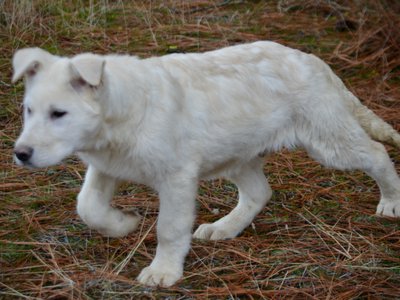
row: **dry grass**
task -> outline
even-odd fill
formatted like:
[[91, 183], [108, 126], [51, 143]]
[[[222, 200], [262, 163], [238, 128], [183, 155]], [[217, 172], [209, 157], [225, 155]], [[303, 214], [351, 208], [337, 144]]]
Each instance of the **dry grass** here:
[[[195, 241], [186, 261], [184, 279], [171, 289], [151, 289], [139, 286], [134, 279], [153, 257], [156, 245], [154, 225], [157, 217], [157, 195], [144, 186], [124, 185], [116, 197], [114, 205], [135, 207], [145, 216], [141, 229], [124, 239], [107, 239], [89, 230], [75, 214], [75, 199], [82, 181], [84, 167], [72, 157], [61, 166], [38, 171], [31, 171], [15, 167], [12, 161], [12, 146], [20, 128], [20, 103], [23, 91], [22, 84], [10, 85], [11, 70], [10, 60], [16, 48], [37, 45], [56, 53], [71, 55], [82, 51], [134, 53], [144, 57], [178, 51], [182, 52], [203, 51], [237, 43], [266, 39], [273, 40], [316, 54], [328, 61], [355, 93], [381, 116], [399, 130], [400, 22], [400, 5], [388, 0], [344, 1], [291, 0], [271, 1], [124, 1], [2, 0], [0, 4], [0, 227], [0, 298], [11, 299], [309, 299], [395, 299], [400, 297], [400, 229], [398, 221], [375, 217], [374, 212], [379, 196], [378, 189], [370, 178], [359, 172], [345, 173], [324, 169], [311, 160], [300, 150], [293, 152], [283, 151], [268, 158], [265, 170], [275, 191], [272, 201], [241, 236], [233, 240], [212, 243]], [[196, 224], [213, 221], [228, 213], [235, 205], [236, 189], [226, 181], [202, 182], [199, 191], [199, 210]], [[399, 149], [388, 148], [395, 163], [400, 161]]]

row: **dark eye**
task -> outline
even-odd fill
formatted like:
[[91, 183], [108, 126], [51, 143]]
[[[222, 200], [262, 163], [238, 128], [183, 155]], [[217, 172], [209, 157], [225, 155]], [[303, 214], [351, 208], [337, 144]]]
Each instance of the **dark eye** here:
[[57, 119], [62, 117], [68, 113], [65, 111], [57, 110], [55, 110], [51, 112], [50, 115], [51, 119]]
[[32, 112], [31, 108], [28, 107], [27, 109], [27, 113], [30, 115]]

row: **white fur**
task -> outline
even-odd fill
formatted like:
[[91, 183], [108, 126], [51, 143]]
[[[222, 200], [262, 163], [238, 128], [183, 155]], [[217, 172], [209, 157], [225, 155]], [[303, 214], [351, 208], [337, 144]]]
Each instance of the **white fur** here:
[[[182, 276], [184, 259], [189, 250], [195, 213], [195, 199], [199, 179], [223, 176], [233, 181], [239, 187], [239, 204], [231, 213], [215, 223], [201, 225], [194, 234], [196, 238], [216, 240], [235, 237], [249, 224], [270, 198], [272, 192], [264, 176], [262, 154], [286, 147], [303, 146], [311, 156], [326, 166], [342, 169], [360, 169], [372, 176], [380, 186], [382, 197], [376, 213], [388, 216], [400, 216], [400, 181], [383, 146], [369, 137], [390, 141], [399, 140], [396, 132], [359, 102], [344, 86], [325, 63], [314, 56], [270, 42], [257, 42], [200, 54], [177, 54], [143, 60], [129, 56], [83, 54], [70, 58], [58, 57], [36, 48], [19, 50], [14, 57], [14, 81], [24, 76], [26, 84], [24, 129], [16, 144], [16, 152], [23, 147], [33, 148], [32, 158], [25, 162], [17, 162], [33, 167], [43, 167], [56, 164], [72, 153], [77, 153], [89, 166], [82, 190], [78, 197], [77, 209], [80, 216], [90, 227], [110, 236], [123, 236], [136, 228], [140, 218], [111, 207], [110, 202], [118, 180], [128, 180], [149, 185], [158, 191], [160, 198], [160, 210], [158, 222], [158, 243], [156, 255], [151, 265], [143, 270], [137, 279], [144, 284], [170, 286]], [[54, 110], [67, 112], [64, 116], [56, 118], [51, 117]]]

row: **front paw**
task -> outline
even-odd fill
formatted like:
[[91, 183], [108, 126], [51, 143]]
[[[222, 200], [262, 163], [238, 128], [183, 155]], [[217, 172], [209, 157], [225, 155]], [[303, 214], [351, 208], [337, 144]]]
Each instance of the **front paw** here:
[[131, 212], [125, 212], [114, 210], [113, 214], [109, 214], [107, 222], [105, 222], [106, 226], [101, 226], [96, 228], [102, 235], [115, 238], [123, 237], [127, 235], [133, 231], [137, 228], [141, 220], [140, 216], [138, 214]]
[[127, 235], [138, 227], [141, 219], [139, 215], [135, 213], [129, 212], [124, 212], [118, 209], [109, 207], [103, 207], [88, 209], [87, 207], [78, 205], [78, 213], [83, 221], [92, 229], [96, 230], [100, 233], [105, 236], [119, 238]]
[[147, 286], [154, 286], [169, 287], [176, 283], [183, 275], [183, 270], [171, 268], [166, 266], [161, 266], [156, 267], [151, 265], [143, 269], [137, 278], [140, 283]]

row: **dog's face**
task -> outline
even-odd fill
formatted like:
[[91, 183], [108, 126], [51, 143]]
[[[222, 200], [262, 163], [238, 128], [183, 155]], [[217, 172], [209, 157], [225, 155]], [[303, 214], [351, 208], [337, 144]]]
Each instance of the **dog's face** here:
[[92, 144], [101, 127], [101, 113], [100, 106], [95, 99], [101, 84], [104, 62], [101, 57], [89, 54], [78, 56], [71, 59], [54, 56], [38, 48], [28, 48], [16, 52], [13, 61], [14, 71], [13, 82], [24, 76], [25, 82], [24, 111], [24, 121], [23, 130], [15, 145], [14, 151], [15, 159], [18, 164], [30, 167], [44, 167], [56, 164], [76, 151], [83, 151], [93, 146]]

